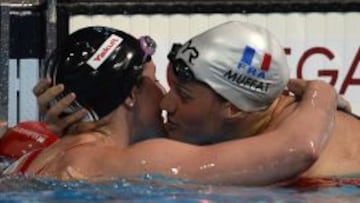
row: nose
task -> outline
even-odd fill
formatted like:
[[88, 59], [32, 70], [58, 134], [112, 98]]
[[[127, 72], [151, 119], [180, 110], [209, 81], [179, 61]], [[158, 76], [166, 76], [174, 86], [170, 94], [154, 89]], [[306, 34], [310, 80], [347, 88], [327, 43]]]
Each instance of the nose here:
[[176, 101], [174, 97], [171, 88], [170, 91], [164, 95], [160, 103], [160, 108], [165, 111], [169, 114], [173, 114], [176, 110]]

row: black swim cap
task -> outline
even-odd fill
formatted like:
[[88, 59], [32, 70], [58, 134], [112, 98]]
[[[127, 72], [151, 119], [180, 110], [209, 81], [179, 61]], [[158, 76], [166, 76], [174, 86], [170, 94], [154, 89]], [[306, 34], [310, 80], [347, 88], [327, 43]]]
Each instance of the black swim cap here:
[[87, 108], [91, 112], [85, 120], [96, 120], [108, 114], [120, 105], [129, 94], [136, 82], [141, 76], [143, 63], [149, 59], [148, 53], [143, 47], [139, 40], [124, 32], [112, 28], [104, 27], [88, 27], [79, 30], [68, 36], [65, 41], [49, 58], [45, 66], [44, 73], [52, 79], [53, 86], [62, 83], [65, 87], [64, 93], [55, 100], [59, 100], [72, 91], [76, 94], [76, 100], [66, 111], [66, 113], [71, 113], [83, 107]]

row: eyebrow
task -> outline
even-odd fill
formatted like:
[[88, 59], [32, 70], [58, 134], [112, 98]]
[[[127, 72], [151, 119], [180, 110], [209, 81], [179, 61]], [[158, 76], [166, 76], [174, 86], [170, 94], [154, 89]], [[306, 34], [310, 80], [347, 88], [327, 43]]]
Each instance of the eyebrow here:
[[174, 84], [176, 88], [182, 89], [190, 93], [191, 91], [192, 90], [188, 87], [187, 87], [179, 82], [177, 81], [173, 81]]

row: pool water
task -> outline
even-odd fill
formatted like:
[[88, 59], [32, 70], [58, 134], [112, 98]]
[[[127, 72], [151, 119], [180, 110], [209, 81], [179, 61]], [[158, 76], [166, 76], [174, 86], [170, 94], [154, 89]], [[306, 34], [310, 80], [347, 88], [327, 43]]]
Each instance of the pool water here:
[[135, 179], [120, 179], [99, 183], [88, 183], [79, 181], [65, 182], [47, 179], [18, 177], [0, 177], [0, 202], [105, 202], [197, 202], [201, 203], [220, 202], [268, 203], [355, 203], [360, 203], [360, 187], [354, 186], [329, 187], [306, 189], [271, 187], [249, 187], [201, 185], [179, 180], [169, 179], [161, 177], [147, 175], [141, 178]]

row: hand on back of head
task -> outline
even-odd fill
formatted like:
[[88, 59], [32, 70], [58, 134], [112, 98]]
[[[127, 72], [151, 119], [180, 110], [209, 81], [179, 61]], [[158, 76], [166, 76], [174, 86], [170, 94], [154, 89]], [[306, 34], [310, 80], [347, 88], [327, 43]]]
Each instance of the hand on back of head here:
[[[303, 95], [307, 85], [312, 81], [308, 80], [296, 79], [291, 79], [288, 84], [287, 86], [289, 91], [293, 93], [295, 96], [300, 97]], [[352, 111], [351, 105], [349, 101], [347, 100], [342, 96], [338, 94], [337, 95], [337, 108], [340, 110], [351, 113]], [[320, 82], [319, 80], [318, 82]]]
[[51, 83], [50, 79], [42, 79], [34, 86], [33, 91], [34, 95], [37, 97], [37, 101], [40, 113], [44, 121], [52, 132], [60, 137], [64, 136], [66, 134], [75, 134], [80, 132], [84, 132], [92, 129], [96, 126], [95, 122], [81, 122], [81, 120], [87, 113], [86, 109], [82, 109], [74, 113], [65, 116], [61, 116], [64, 111], [74, 100], [76, 96], [71, 93], [52, 106], [49, 104], [54, 100], [56, 96], [63, 92], [64, 88], [63, 84], [51, 87]]

